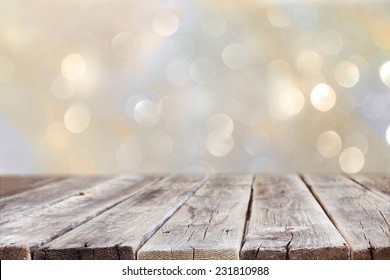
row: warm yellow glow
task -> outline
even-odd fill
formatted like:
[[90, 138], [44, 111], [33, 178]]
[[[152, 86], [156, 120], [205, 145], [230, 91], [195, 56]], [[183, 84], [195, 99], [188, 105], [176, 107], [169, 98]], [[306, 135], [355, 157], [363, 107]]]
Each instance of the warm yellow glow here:
[[315, 52], [310, 50], [306, 50], [301, 52], [298, 56], [296, 60], [296, 64], [298, 69], [301, 73], [302, 74], [306, 76], [313, 76], [318, 75], [319, 71], [320, 71], [322, 66], [322, 62], [320, 56]]
[[381, 66], [380, 71], [380, 76], [383, 82], [386, 86], [390, 87], [390, 61], [387, 61]]
[[70, 80], [75, 80], [79, 79], [84, 76], [84, 75], [86, 71], [86, 63], [83, 57], [79, 54], [75, 53], [76, 54], [71, 54], [67, 56], [63, 59], [61, 68], [62, 72], [62, 73], [65, 77], [66, 78]]
[[360, 171], [363, 167], [365, 163], [365, 159], [364, 155], [362, 151], [356, 147], [349, 147], [344, 150], [341, 154], [339, 160], [339, 164], [341, 169], [346, 173], [356, 173]]
[[311, 94], [311, 102], [314, 107], [318, 110], [324, 112], [329, 110], [332, 109], [336, 102], [336, 95], [334, 91], [329, 85], [322, 83], [317, 85], [312, 89]]
[[337, 83], [341, 86], [346, 88], [350, 88], [354, 86], [359, 80], [359, 70], [357, 66], [353, 63], [349, 61], [342, 61], [336, 66], [335, 71], [335, 79]]

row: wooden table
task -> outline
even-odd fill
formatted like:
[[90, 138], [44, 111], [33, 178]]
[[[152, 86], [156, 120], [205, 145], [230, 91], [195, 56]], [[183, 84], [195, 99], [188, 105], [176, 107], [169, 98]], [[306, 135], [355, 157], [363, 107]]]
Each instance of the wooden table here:
[[0, 259], [351, 259], [390, 259], [390, 174], [345, 176], [340, 174], [314, 175], [221, 175], [208, 176], [198, 175], [141, 175], [48, 177], [44, 176], [0, 176]]

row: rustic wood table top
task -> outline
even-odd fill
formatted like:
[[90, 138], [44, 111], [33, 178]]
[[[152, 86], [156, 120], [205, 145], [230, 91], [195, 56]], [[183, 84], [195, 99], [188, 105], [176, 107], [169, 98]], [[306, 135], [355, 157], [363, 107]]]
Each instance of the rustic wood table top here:
[[297, 175], [248, 175], [244, 174], [230, 175], [128, 175], [106, 176], [0, 176], [0, 259], [315, 259], [390, 259], [390, 174], [350, 175], [335, 174]]

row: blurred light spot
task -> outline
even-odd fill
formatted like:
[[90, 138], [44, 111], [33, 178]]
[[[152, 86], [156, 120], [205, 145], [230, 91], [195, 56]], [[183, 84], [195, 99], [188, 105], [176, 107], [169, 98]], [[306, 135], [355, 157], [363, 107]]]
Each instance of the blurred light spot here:
[[232, 120], [228, 115], [221, 113], [220, 113], [212, 115], [208, 120], [207, 123], [207, 129], [209, 133], [214, 135], [214, 138], [224, 139], [231, 135], [233, 131], [234, 125]]
[[166, 69], [166, 76], [169, 82], [170, 82], [175, 85], [181, 86], [187, 84], [190, 80], [190, 75], [189, 71], [190, 67], [190, 63], [188, 62], [184, 59], [173, 59], [168, 65]]
[[215, 114], [210, 117], [207, 123], [207, 127], [209, 134], [207, 138], [207, 142], [206, 145], [209, 153], [215, 156], [220, 157], [227, 155], [232, 149], [234, 144], [233, 139], [231, 135], [234, 127], [233, 122], [230, 117], [225, 114], [219, 113], [220, 114]]
[[390, 146], [390, 126], [389, 126], [386, 131], [386, 137], [388, 145]]
[[94, 164], [94, 159], [92, 155], [88, 151], [81, 149], [79, 149], [72, 152], [69, 157], [68, 162], [70, 170], [73, 173], [91, 173], [95, 171]]
[[212, 13], [206, 15], [201, 22], [201, 27], [203, 32], [208, 36], [213, 37], [217, 37], [221, 35], [225, 32], [226, 28], [226, 22], [223, 16], [217, 13]]
[[359, 133], [354, 133], [345, 138], [344, 145], [345, 146], [349, 146], [349, 147], [353, 146], [358, 148], [364, 153], [362, 154], [366, 154], [368, 150], [368, 143], [366, 137]]
[[339, 160], [339, 164], [341, 169], [346, 173], [356, 173], [360, 171], [363, 167], [365, 163], [365, 160], [364, 155], [361, 150], [356, 147], [349, 147], [344, 150], [341, 154]]
[[232, 149], [234, 144], [233, 139], [231, 136], [227, 136], [229, 137], [223, 139], [217, 138], [216, 139], [214, 134], [212, 134], [207, 137], [207, 148], [210, 154], [217, 157], [222, 157], [228, 154]]
[[246, 48], [242, 45], [240, 44], [234, 43], [225, 47], [222, 52], [222, 57], [224, 62], [226, 66], [232, 69], [239, 69], [245, 66], [248, 60], [248, 52]]
[[70, 132], [75, 133], [80, 133], [84, 131], [89, 126], [90, 120], [90, 116], [89, 109], [84, 105], [72, 105], [66, 112], [64, 118], [64, 123], [66, 127]]
[[60, 99], [67, 99], [73, 96], [75, 89], [75, 85], [74, 81], [66, 79], [62, 74], [56, 76], [53, 80], [51, 84], [51, 89], [55, 97], [59, 98]]
[[282, 60], [274, 60], [268, 65], [267, 70], [267, 77], [270, 82], [275, 86], [280, 87], [288, 86], [291, 80], [292, 75], [292, 71], [290, 66], [286, 61]]
[[175, 57], [180, 56], [191, 56], [194, 52], [194, 48], [195, 50], [194, 44], [190, 37], [183, 35], [178, 35], [180, 36], [176, 36], [169, 41], [168, 46], [169, 44], [169, 48], [168, 50], [171, 55]]
[[46, 138], [48, 142], [52, 147], [60, 149], [67, 147], [68, 144], [70, 139], [70, 135], [69, 133], [62, 122], [53, 122], [48, 128], [46, 132]]
[[334, 91], [329, 85], [322, 83], [317, 85], [312, 89], [311, 94], [311, 102], [314, 107], [318, 110], [324, 112], [330, 110], [335, 105], [336, 99], [336, 95]]
[[380, 76], [383, 82], [386, 86], [390, 87], [390, 61], [387, 61], [381, 66], [380, 71]]
[[318, 42], [318, 46], [320, 50], [329, 55], [337, 55], [341, 50], [343, 46], [343, 39], [339, 33], [333, 30], [327, 30], [322, 32], [319, 38]]
[[212, 61], [208, 59], [202, 58], [203, 59], [199, 59], [192, 63], [190, 70], [190, 74], [192, 79], [196, 82], [200, 84], [206, 84], [211, 82], [214, 80], [216, 73], [215, 65]]
[[272, 95], [270, 100], [269, 107], [270, 112], [273, 117], [280, 120], [284, 120], [294, 115], [299, 113], [302, 109], [304, 105], [304, 97], [302, 93], [298, 89], [294, 88], [288, 88], [284, 90], [276, 93]]
[[179, 27], [179, 23], [180, 23], [178, 18], [173, 12], [169, 11], [160, 11], [154, 16], [153, 21], [153, 28], [156, 33], [162, 36], [169, 36], [175, 33]]
[[143, 155], [138, 146], [132, 143], [124, 143], [120, 145], [116, 151], [115, 156], [116, 161], [119, 167], [126, 170], [131, 171], [136, 170], [142, 162], [143, 160]]
[[142, 94], [135, 94], [128, 98], [128, 99], [125, 106], [126, 108], [126, 112], [129, 117], [130, 118], [134, 120], [135, 120], [134, 113], [135, 107], [138, 103], [139, 102], [146, 99], [146, 96]]
[[173, 144], [172, 140], [170, 136], [164, 132], [158, 131], [154, 132], [152, 132], [148, 137], [149, 151], [152, 156], [162, 159], [166, 157], [172, 152], [173, 148]]
[[346, 88], [350, 88], [352, 87], [358, 82], [359, 78], [359, 70], [357, 66], [353, 63], [348, 61], [342, 61], [336, 66], [335, 71], [335, 79], [337, 83], [341, 86]]
[[12, 59], [7, 57], [0, 57], [0, 83], [6, 82], [6, 81], [10, 80], [13, 76], [15, 71], [15, 67], [14, 63]]
[[289, 14], [285, 11], [281, 9], [271, 7], [271, 8], [268, 9], [267, 16], [271, 24], [278, 28], [285, 28], [291, 25], [292, 21], [292, 19]]
[[340, 151], [342, 146], [342, 142], [340, 136], [334, 131], [325, 131], [318, 137], [316, 145], [319, 154], [325, 158], [330, 158], [336, 156]]
[[149, 127], [154, 125], [159, 121], [160, 115], [158, 104], [152, 101], [148, 100], [143, 100], [139, 102], [138, 102], [134, 109], [134, 117], [137, 123], [143, 126]]
[[321, 69], [322, 64], [320, 56], [315, 52], [310, 50], [306, 50], [301, 52], [298, 56], [296, 60], [297, 69], [299, 70], [301, 74], [308, 76], [313, 76], [318, 74], [318, 73]]
[[120, 57], [128, 57], [134, 53], [136, 51], [137, 47], [137, 41], [135, 37], [132, 34], [124, 32], [121, 32], [116, 35], [112, 40], [111, 47], [114, 54]]
[[75, 80], [79, 79], [85, 74], [86, 70], [86, 63], [83, 57], [79, 54], [70, 54], [63, 59], [61, 67], [62, 73], [65, 77], [66, 78], [70, 80]]

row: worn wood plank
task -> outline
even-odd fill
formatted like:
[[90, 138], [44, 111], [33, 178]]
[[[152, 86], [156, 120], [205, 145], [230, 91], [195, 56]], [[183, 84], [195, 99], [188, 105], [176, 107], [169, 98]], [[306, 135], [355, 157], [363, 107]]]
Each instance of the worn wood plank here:
[[359, 184], [375, 193], [383, 198], [388, 201], [390, 201], [390, 174], [356, 174], [348, 176], [351, 178], [351, 179]]
[[[146, 186], [155, 182], [158, 178], [145, 178], [138, 176], [123, 175], [104, 182], [88, 189], [81, 193], [68, 198], [62, 201], [43, 209], [36, 211], [17, 220], [6, 223], [1, 226], [0, 239], [0, 246], [1, 250], [0, 259], [10, 258], [6, 253], [9, 248], [18, 248], [26, 250], [20, 254], [25, 255], [33, 251], [39, 247], [97, 216], [117, 204], [125, 200], [130, 196], [135, 194]], [[100, 236], [100, 232], [94, 232], [94, 235]]]
[[252, 176], [248, 175], [230, 177], [219, 177], [210, 179], [178, 210], [138, 252], [137, 259], [239, 259], [239, 255], [245, 224], [246, 215], [250, 198], [252, 181]]
[[347, 242], [351, 249], [351, 259], [390, 259], [390, 203], [342, 175], [305, 175], [305, 180], [310, 187], [312, 191]]
[[47, 184], [66, 179], [65, 176], [32, 176], [10, 175], [0, 175], [0, 198], [12, 195], [26, 191], [38, 188]]
[[108, 179], [108, 176], [97, 176], [95, 177], [87, 176], [75, 177], [60, 181], [52, 182], [42, 187], [3, 198], [0, 198], [0, 207], [1, 211], [0, 216], [0, 224], [15, 220], [26, 215], [27, 214], [53, 205], [67, 198], [85, 190]]
[[253, 187], [252, 205], [250, 217], [247, 228], [247, 232], [241, 254], [242, 259], [349, 259], [349, 250], [344, 240], [300, 178], [295, 175], [278, 176], [274, 175], [258, 175], [255, 180]]
[[90, 221], [45, 245], [40, 248], [34, 256], [37, 259], [134, 259], [138, 250], [165, 222], [204, 182], [204, 178], [197, 176], [193, 177], [183, 176], [168, 177], [154, 185], [147, 186], [140, 192]]

